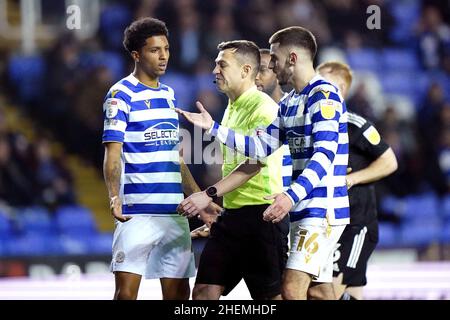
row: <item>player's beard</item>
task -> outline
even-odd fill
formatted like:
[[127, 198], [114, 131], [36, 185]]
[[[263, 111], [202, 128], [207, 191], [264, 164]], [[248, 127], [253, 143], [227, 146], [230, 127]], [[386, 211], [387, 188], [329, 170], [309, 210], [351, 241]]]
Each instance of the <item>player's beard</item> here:
[[285, 69], [278, 74], [277, 73], [277, 78], [278, 82], [281, 86], [286, 85], [288, 84], [290, 76], [289, 77], [288, 71], [287, 73]]
[[281, 70], [277, 75], [277, 79], [280, 86], [288, 85], [292, 85], [293, 83], [293, 72], [291, 68], [286, 66], [286, 67]]

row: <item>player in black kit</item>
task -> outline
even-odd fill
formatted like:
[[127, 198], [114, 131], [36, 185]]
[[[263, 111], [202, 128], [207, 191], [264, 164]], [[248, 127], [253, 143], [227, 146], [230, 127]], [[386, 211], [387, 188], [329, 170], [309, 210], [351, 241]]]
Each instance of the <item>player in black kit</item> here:
[[[349, 155], [348, 172], [346, 179], [349, 191], [350, 211], [350, 221], [336, 246], [334, 257], [333, 285], [336, 298], [344, 300], [363, 298], [363, 287], [367, 282], [366, 277], [367, 263], [378, 242], [378, 227], [375, 192], [373, 182], [378, 180], [394, 172], [397, 168], [397, 161], [394, 153], [382, 138], [371, 122], [352, 112], [350, 105], [348, 115]], [[317, 69], [322, 76], [338, 87], [345, 100], [352, 81], [352, 71], [347, 65], [337, 62], [327, 62], [320, 65]]]

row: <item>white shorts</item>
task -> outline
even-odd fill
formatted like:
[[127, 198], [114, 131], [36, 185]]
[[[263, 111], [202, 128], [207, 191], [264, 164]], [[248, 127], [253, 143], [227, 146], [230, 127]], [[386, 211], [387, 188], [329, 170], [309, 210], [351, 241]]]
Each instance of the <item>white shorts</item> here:
[[188, 222], [186, 218], [178, 215], [164, 216], [153, 216], [140, 214], [134, 215], [132, 219], [124, 223], [116, 221], [116, 227], [113, 240], [113, 247], [111, 267], [112, 272], [120, 271], [133, 273], [141, 275], [148, 279], [163, 278], [187, 278], [195, 276], [194, 256], [191, 247], [191, 240]]
[[302, 271], [312, 275], [314, 282], [332, 282], [333, 266], [333, 254], [334, 248], [345, 228], [345, 225], [331, 226], [329, 230], [327, 224], [318, 226], [314, 225], [308, 225], [302, 224], [302, 221], [291, 222], [290, 237], [291, 244], [289, 257], [287, 263], [286, 268]]

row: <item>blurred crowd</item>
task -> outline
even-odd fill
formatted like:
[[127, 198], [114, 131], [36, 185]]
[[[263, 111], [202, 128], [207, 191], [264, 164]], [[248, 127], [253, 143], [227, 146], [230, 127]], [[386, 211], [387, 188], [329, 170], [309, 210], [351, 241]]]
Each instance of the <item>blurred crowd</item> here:
[[[309, 29], [316, 35], [319, 47], [317, 63], [327, 59], [345, 60], [355, 69], [355, 82], [346, 106], [374, 122], [395, 152], [399, 165], [399, 171], [378, 185], [379, 195], [393, 195], [401, 197], [411, 194], [432, 192], [440, 196], [449, 195], [450, 186], [450, 2], [434, 0], [322, 0], [223, 0], [211, 1], [189, 0], [136, 0], [131, 1], [104, 1], [100, 15], [99, 29], [95, 37], [81, 40], [67, 30], [45, 51], [32, 57], [18, 57], [15, 52], [4, 53], [8, 66], [4, 67], [1, 78], [11, 100], [20, 104], [28, 114], [42, 126], [51, 130], [55, 139], [63, 142], [67, 151], [77, 153], [100, 169], [103, 159], [103, 148], [101, 144], [102, 120], [101, 106], [104, 96], [111, 85], [132, 71], [133, 63], [122, 46], [123, 31], [130, 22], [140, 17], [149, 16], [160, 18], [167, 23], [170, 34], [171, 55], [168, 72], [161, 80], [175, 89], [180, 107], [193, 110], [196, 99], [202, 101], [215, 119], [221, 119], [227, 100], [215, 89], [212, 73], [219, 42], [235, 39], [246, 39], [254, 41], [262, 48], [268, 47], [268, 38], [275, 30], [292, 25], [300, 25]], [[49, 203], [74, 200], [70, 176], [64, 166], [63, 155], [55, 158], [48, 155], [49, 139], [42, 136], [31, 144], [22, 136], [6, 132], [0, 132], [0, 198], [19, 204], [28, 201]], [[220, 175], [220, 165], [192, 165], [191, 170], [202, 188], [216, 181]], [[366, 26], [369, 5], [378, 5], [381, 13], [381, 29], [369, 30]], [[388, 70], [381, 66], [381, 52], [387, 49], [401, 53]], [[48, 21], [58, 20], [60, 1], [48, 0], [42, 2], [51, 9], [46, 12]], [[27, 77], [16, 75], [28, 65]], [[386, 54], [386, 66], [392, 56]], [[404, 51], [409, 59], [402, 60]], [[193, 129], [184, 121], [182, 126]], [[17, 188], [8, 187], [12, 182]]]
[[[3, 121], [0, 124], [0, 211], [10, 213], [12, 207], [41, 206], [46, 207], [51, 211], [61, 205], [67, 205], [76, 203], [71, 174], [66, 165], [65, 154], [56, 155], [52, 151], [50, 138], [43, 135], [37, 135], [32, 143], [24, 135], [6, 127]], [[5, 118], [2, 110], [0, 113], [0, 120]]]

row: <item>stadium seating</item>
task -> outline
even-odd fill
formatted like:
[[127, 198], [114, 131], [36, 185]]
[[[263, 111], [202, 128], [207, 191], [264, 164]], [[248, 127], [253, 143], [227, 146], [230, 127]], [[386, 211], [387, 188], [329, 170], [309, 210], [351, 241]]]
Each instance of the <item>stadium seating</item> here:
[[10, 238], [8, 242], [6, 242], [6, 253], [10, 256], [30, 256], [53, 255], [57, 255], [62, 253], [60, 243], [57, 236], [53, 235], [40, 234], [40, 235], [35, 234], [31, 235], [20, 235]]
[[441, 214], [443, 218], [450, 221], [450, 195], [446, 195], [448, 196], [443, 197], [441, 202], [440, 211]]
[[50, 214], [45, 208], [41, 207], [30, 207], [22, 210], [18, 212], [18, 217], [20, 217], [17, 222], [19, 231], [23, 234], [29, 235], [33, 234], [34, 235], [46, 234], [48, 235], [52, 234], [54, 235], [57, 231], [55, 223]]
[[354, 50], [347, 52], [347, 59], [350, 66], [354, 69], [358, 71], [371, 71], [376, 72], [380, 71], [379, 54], [378, 50], [367, 48], [362, 49]]
[[112, 250], [112, 245], [113, 237], [112, 233], [101, 233], [94, 235], [92, 239], [89, 239], [90, 242], [89, 251], [92, 254], [104, 254], [106, 255], [111, 254]]
[[102, 12], [100, 18], [100, 30], [105, 36], [103, 37], [106, 45], [112, 49], [117, 49], [121, 48], [123, 40], [121, 36], [110, 36], [113, 35], [122, 35], [125, 28], [130, 22], [132, 20], [132, 16], [127, 6], [118, 4], [106, 6]]
[[82, 69], [83, 68], [87, 70], [102, 66], [108, 68], [113, 76], [114, 81], [118, 80], [122, 77], [125, 72], [123, 60], [120, 54], [110, 51], [100, 51], [102, 52], [88, 53], [83, 53], [80, 57]]
[[380, 209], [386, 214], [388, 214], [397, 216], [401, 216], [403, 214], [404, 208], [403, 210], [404, 205], [403, 201], [401, 199], [391, 195], [386, 195], [385, 197], [381, 198], [380, 203]]
[[448, 221], [444, 224], [443, 224], [441, 236], [441, 242], [444, 243], [450, 244], [450, 220], [446, 220]]
[[414, 94], [415, 86], [414, 81], [410, 81], [415, 78], [415, 73], [411, 73], [406, 71], [383, 71], [382, 74], [379, 74], [379, 78], [382, 84], [383, 90], [386, 93], [405, 95], [411, 98]]
[[[190, 111], [189, 108], [194, 106], [192, 102], [194, 99], [195, 89], [191, 80], [186, 76], [180, 73], [168, 72], [161, 79], [161, 83], [169, 83], [176, 93], [177, 102], [179, 106], [183, 106], [184, 110]], [[191, 110], [194, 111], [194, 109]]]
[[99, 233], [90, 211], [84, 207], [78, 206], [65, 206], [58, 209], [53, 215], [46, 208], [33, 206], [17, 210], [16, 216], [20, 218], [12, 220], [2, 213], [0, 213], [0, 257], [7, 256], [71, 255], [95, 254], [100, 255], [106, 255], [111, 254], [112, 242], [112, 233]]
[[411, 71], [415, 72], [419, 70], [420, 67], [419, 62], [417, 55], [413, 50], [405, 49], [397, 49], [389, 48], [383, 50], [382, 54], [382, 58], [385, 70], [398, 70], [411, 72]]
[[55, 212], [56, 218], [56, 224], [59, 231], [62, 234], [70, 236], [76, 236], [80, 237], [89, 236], [97, 233], [97, 228], [92, 216], [89, 210], [83, 207], [79, 206], [65, 206], [60, 208]]
[[398, 44], [405, 46], [411, 46], [415, 43], [412, 41], [412, 31], [420, 15], [420, 6], [421, 4], [419, 0], [400, 0], [398, 1], [388, 1], [388, 5], [395, 21], [395, 26], [390, 34], [391, 40]]
[[421, 219], [417, 219], [410, 221], [405, 222], [401, 225], [400, 236], [400, 240], [399, 245], [407, 247], [416, 247], [425, 246], [434, 242], [439, 242], [441, 237], [442, 227], [441, 220], [438, 218], [423, 218]]
[[29, 102], [37, 97], [41, 94], [44, 75], [46, 70], [45, 60], [39, 55], [31, 55], [27, 56], [21, 55], [12, 55], [9, 60], [8, 67], [8, 77], [12, 84], [16, 89], [23, 102]]
[[11, 221], [4, 213], [0, 212], [0, 242], [9, 237], [13, 232]]
[[425, 194], [417, 195], [413, 195], [405, 197], [405, 205], [403, 215], [402, 215], [405, 220], [410, 220], [418, 218], [423, 220], [428, 219], [438, 218], [439, 206], [439, 201], [436, 195], [432, 193], [427, 193]]
[[378, 246], [381, 248], [386, 248], [398, 246], [398, 234], [396, 225], [386, 222], [380, 222], [379, 225], [379, 241]]
[[63, 253], [69, 255], [79, 255], [88, 254], [90, 250], [90, 243], [94, 243], [92, 237], [85, 235], [65, 234], [61, 234], [58, 239], [61, 245]]

